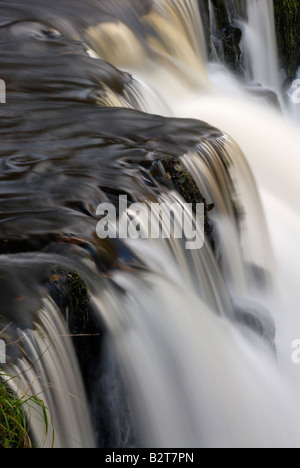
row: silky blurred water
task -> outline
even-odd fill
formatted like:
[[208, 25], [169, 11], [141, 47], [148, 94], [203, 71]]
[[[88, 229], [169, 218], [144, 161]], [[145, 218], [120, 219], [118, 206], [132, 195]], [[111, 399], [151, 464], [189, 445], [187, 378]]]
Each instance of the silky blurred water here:
[[[7, 83], [7, 104], [0, 107], [0, 251], [2, 255], [0, 282], [2, 301], [0, 329], [5, 329], [9, 356], [15, 369], [26, 374], [25, 382], [14, 382], [13, 389], [21, 394], [32, 381], [31, 392], [42, 394], [54, 422], [56, 447], [98, 446], [105, 447], [299, 447], [299, 369], [291, 363], [292, 343], [300, 329], [298, 314], [299, 240], [300, 227], [298, 208], [299, 139], [297, 122], [285, 100], [277, 58], [272, 2], [247, 1], [244, 9], [236, 1], [225, 2], [229, 14], [243, 30], [245, 77], [237, 77], [223, 62], [210, 63], [202, 6], [196, 0], [114, 1], [33, 1], [29, 3], [0, 1], [0, 43], [1, 77]], [[183, 164], [212, 210], [208, 215], [211, 230], [202, 249], [188, 252], [182, 239], [100, 240], [96, 234], [98, 204], [110, 202], [117, 206], [119, 195], [127, 195], [129, 202], [169, 202], [180, 196], [160, 168], [170, 157]], [[77, 304], [62, 302], [57, 290], [61, 280], [75, 270], [87, 285], [94, 336], [86, 336], [87, 361], [82, 365], [69, 324]], [[37, 445], [41, 444], [39, 417], [32, 417], [32, 433]], [[210, 4], [210, 25], [212, 34], [216, 34], [215, 17]], [[52, 442], [48, 439], [41, 442], [46, 446]]]

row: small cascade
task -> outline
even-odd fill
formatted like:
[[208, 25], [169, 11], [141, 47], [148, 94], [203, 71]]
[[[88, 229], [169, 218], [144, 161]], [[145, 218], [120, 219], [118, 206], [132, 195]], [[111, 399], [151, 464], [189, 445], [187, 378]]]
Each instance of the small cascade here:
[[[180, 0], [176, 3], [171, 0], [156, 0], [154, 9], [146, 19], [146, 20], [159, 35], [160, 41], [151, 40], [151, 47], [164, 55], [167, 55], [178, 62], [186, 64], [192, 70], [197, 64], [202, 77], [205, 73], [206, 47], [202, 23], [197, 3], [193, 0]], [[164, 46], [161, 50], [162, 45]]]
[[[228, 138], [215, 142], [215, 147], [207, 142], [203, 142], [199, 144], [198, 154], [187, 154], [183, 159], [185, 165], [193, 176], [201, 192], [207, 200], [214, 200], [214, 209], [211, 214], [211, 219], [218, 232], [217, 236], [221, 259], [222, 271], [227, 283], [235, 294], [247, 296], [253, 286], [256, 291], [258, 283], [267, 285], [271, 279], [269, 275], [272, 270], [273, 262], [271, 250], [265, 247], [270, 244], [267, 228], [256, 185], [249, 167], [240, 149]], [[254, 227], [259, 223], [259, 231]]]
[[[164, 272], [160, 274], [146, 271], [133, 273], [117, 272], [113, 279], [123, 293], [119, 297], [106, 295], [104, 305], [102, 296], [99, 300], [99, 316], [104, 317], [112, 337], [112, 345], [117, 351], [133, 407], [133, 415], [144, 447], [212, 447], [216, 446], [239, 447], [297, 445], [297, 438], [291, 440], [286, 431], [278, 431], [278, 426], [288, 428], [293, 420], [292, 390], [282, 383], [272, 356], [257, 337], [246, 333], [247, 341], [228, 320], [218, 316], [188, 287], [167, 278]], [[165, 266], [169, 261], [162, 251], [160, 260]], [[148, 256], [158, 253], [145, 247], [144, 254]], [[298, 430], [294, 425], [291, 431], [296, 435]], [[269, 418], [276, 423], [268, 425]], [[249, 399], [256, 402], [251, 406]], [[270, 390], [276, 386], [276, 393]]]
[[45, 448], [91, 448], [95, 447], [94, 435], [88, 405], [80, 371], [69, 331], [59, 310], [51, 299], [46, 298], [43, 307], [38, 313], [34, 329], [25, 331], [20, 328], [16, 331], [18, 338], [18, 345], [22, 351], [22, 355], [13, 361], [9, 371], [10, 375], [17, 375], [14, 379], [9, 380], [9, 387], [21, 398], [24, 394], [38, 396], [44, 403], [45, 407], [49, 410], [48, 419], [48, 432], [45, 434], [45, 424], [42, 411], [32, 404], [28, 416], [30, 423], [30, 436], [36, 445]]
[[273, 0], [266, 1], [262, 0], [249, 0], [247, 3], [247, 11], [248, 21], [244, 23], [243, 32], [243, 45], [245, 65], [249, 80], [262, 84], [264, 87], [279, 91], [281, 83], [280, 82], [279, 65], [275, 27]]

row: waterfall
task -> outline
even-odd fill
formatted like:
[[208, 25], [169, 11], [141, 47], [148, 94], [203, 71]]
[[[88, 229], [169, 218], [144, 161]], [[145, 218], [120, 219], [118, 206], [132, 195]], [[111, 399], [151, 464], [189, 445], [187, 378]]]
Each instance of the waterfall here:
[[248, 21], [243, 26], [243, 45], [245, 56], [245, 61], [248, 78], [265, 86], [278, 91], [280, 86], [279, 64], [277, 48], [277, 42], [275, 29], [274, 10], [273, 1], [253, 0], [247, 1], [247, 11]]
[[[272, 0], [226, 1], [227, 20], [242, 31], [241, 51], [246, 75], [239, 78], [225, 65], [226, 55], [218, 53], [221, 46], [213, 0], [208, 2], [208, 25], [197, 0], [102, 1], [92, 2], [53, 2], [42, 5], [49, 14], [49, 29], [45, 29], [39, 0], [28, 6], [17, 0], [11, 7], [0, 1], [6, 23], [0, 36], [0, 57], [8, 87], [8, 109], [0, 107], [2, 142], [0, 204], [2, 233], [0, 239], [0, 284], [4, 299], [0, 330], [8, 327], [10, 372], [22, 377], [10, 381], [11, 389], [21, 397], [27, 390], [43, 399], [53, 422], [56, 447], [236, 447], [298, 447], [300, 434], [299, 391], [300, 379], [298, 369], [291, 362], [291, 344], [300, 327], [297, 310], [300, 298], [298, 283], [300, 259], [298, 245], [300, 232], [298, 175], [300, 171], [298, 128], [263, 96], [258, 99], [253, 81], [281, 95]], [[126, 194], [131, 202], [142, 202], [164, 232], [163, 218], [152, 204], [183, 204], [189, 196], [184, 187], [178, 190], [166, 163], [171, 160], [179, 183], [185, 182], [205, 200], [206, 233], [203, 248], [189, 251], [173, 232], [168, 239], [100, 239], [96, 237], [97, 207], [100, 203], [118, 203], [118, 196]], [[41, 414], [31, 413], [31, 436], [37, 445], [52, 446], [51, 434], [42, 438]], [[83, 350], [76, 343], [76, 329], [87, 341], [91, 327], [94, 333]], [[147, 230], [148, 218], [139, 217], [140, 230]], [[180, 222], [180, 212], [174, 212], [174, 231]], [[118, 216], [131, 217], [130, 207]], [[212, 44], [212, 55], [210, 64], [208, 39]]]
[[199, 11], [197, 2], [190, 0], [180, 0], [176, 3], [169, 1], [162, 2], [158, 0], [155, 3], [154, 18], [152, 14], [147, 18], [147, 22], [151, 24], [158, 33], [161, 39], [160, 44], [154, 43], [154, 47], [158, 46], [160, 50], [161, 43], [165, 45], [167, 53], [174, 59], [175, 58], [192, 68], [196, 65], [201, 65], [202, 70], [205, 66], [206, 52], [202, 21], [199, 21]]
[[[282, 250], [281, 239], [297, 240], [290, 227], [299, 225], [296, 209], [299, 197], [296, 182], [288, 167], [299, 167], [298, 148], [298, 135], [281, 117], [278, 113], [267, 106], [249, 102], [247, 94], [239, 89], [234, 96], [226, 97], [224, 90], [206, 85], [209, 93], [195, 92], [195, 83], [187, 85], [186, 81], [163, 64], [152, 73], [139, 68], [134, 70], [156, 94], [163, 96], [169, 108], [163, 115], [200, 118], [221, 129], [233, 137], [245, 154], [251, 168], [243, 165], [240, 149], [230, 144], [237, 171], [234, 180], [244, 180], [244, 187], [253, 186], [252, 193], [246, 194], [242, 189], [237, 190], [247, 204], [248, 226], [241, 231], [249, 237], [246, 243], [239, 238], [238, 231], [233, 232], [233, 214], [226, 233], [229, 202], [223, 216], [220, 212], [220, 235], [224, 242], [222, 246], [224, 275], [229, 290], [238, 307], [239, 302], [253, 314], [260, 309], [259, 316], [272, 337], [272, 325], [268, 321], [268, 313], [263, 312], [265, 307], [271, 312], [274, 319], [280, 322], [281, 330], [277, 330], [277, 345], [281, 370], [270, 361], [264, 351], [251, 349], [235, 335], [234, 343], [242, 347], [230, 352], [229, 338], [223, 328], [217, 341], [220, 355], [214, 350], [214, 362], [204, 363], [197, 356], [211, 357], [210, 344], [204, 344], [203, 322], [198, 314], [210, 305], [191, 303], [192, 294], [170, 292], [168, 296], [177, 297], [171, 308], [166, 304], [166, 296], [160, 297], [159, 307], [144, 299], [149, 296], [141, 281], [138, 295], [134, 286], [137, 279], [120, 278], [120, 284], [129, 294], [128, 319], [131, 338], [127, 336], [115, 342], [128, 366], [128, 379], [138, 402], [142, 427], [154, 445], [166, 447], [172, 444], [215, 446], [297, 446], [298, 431], [292, 407], [287, 400], [299, 400], [291, 387], [298, 383], [297, 371], [291, 365], [286, 349], [292, 339], [288, 325], [283, 325], [282, 312], [291, 302], [297, 304], [297, 293], [291, 286], [294, 268], [300, 263], [298, 257], [289, 272], [285, 260], [289, 256], [287, 244]], [[244, 56], [249, 78], [275, 90], [279, 90], [279, 71], [277, 58], [273, 12], [271, 2], [247, 2], [248, 19], [244, 23]], [[216, 214], [226, 202], [224, 195], [224, 173], [216, 183], [217, 162], [203, 144], [202, 155], [208, 152], [208, 160], [212, 167], [212, 177], [206, 176], [206, 167], [197, 155], [185, 155], [184, 162], [209, 200], [220, 201]], [[247, 290], [247, 267], [251, 263], [257, 266], [257, 282], [261, 284], [260, 270], [275, 283], [270, 293], [259, 292], [257, 286]], [[219, 381], [220, 372], [223, 378], [221, 385], [227, 387], [229, 393], [210, 398], [217, 390], [208, 382]], [[223, 406], [219, 409], [216, 402], [225, 400], [227, 405], [234, 393], [234, 388], [239, 390], [233, 400], [239, 407], [229, 407], [227, 416]], [[289, 141], [289, 164], [283, 167], [280, 162]], [[176, 363], [171, 362], [178, 351], [172, 347], [174, 335], [181, 344]], [[242, 251], [234, 251], [243, 244], [247, 256], [252, 251], [255, 259], [245, 261]], [[277, 189], [284, 180], [289, 180], [289, 188], [279, 196]], [[169, 388], [170, 380], [173, 388], [178, 388], [178, 400], [172, 401]], [[192, 378], [189, 388], [196, 392], [182, 401], [182, 395], [188, 395], [188, 389], [180, 389]], [[290, 208], [290, 224], [283, 226], [280, 220], [285, 218], [288, 204]], [[177, 374], [168, 375], [167, 369], [176, 369], [183, 383], [173, 382]], [[275, 263], [264, 247], [275, 246]], [[141, 370], [146, 362], [150, 380], [145, 380]], [[148, 309], [149, 325], [138, 311]], [[142, 257], [149, 257], [151, 250], [141, 246]], [[192, 416], [193, 410], [201, 401], [206, 402], [197, 413]], [[160, 260], [157, 270], [165, 271], [167, 263]], [[179, 330], [188, 336], [190, 346], [186, 349], [187, 343], [180, 335]], [[265, 365], [260, 373], [258, 363], [264, 354]], [[229, 361], [233, 363], [234, 375], [227, 374]], [[175, 330], [163, 331], [165, 322], [173, 326]], [[153, 346], [153, 352], [145, 355], [143, 345], [147, 341], [147, 351]], [[256, 382], [260, 389], [258, 396], [250, 382]], [[256, 183], [263, 203], [262, 209], [256, 191]], [[260, 306], [250, 303], [253, 293]], [[153, 277], [151, 284], [156, 292], [158, 285]], [[195, 340], [191, 329], [187, 332], [188, 322], [194, 328]], [[165, 364], [160, 357], [166, 355], [169, 360]], [[210, 419], [215, 410], [216, 418], [212, 424]], [[157, 351], [163, 344], [168, 350]], [[232, 356], [222, 360], [227, 351]], [[261, 378], [268, 367], [266, 380]], [[269, 418], [274, 422], [270, 425], [265, 423]], [[218, 326], [215, 322], [211, 329], [217, 330]], [[205, 347], [199, 352], [199, 342]], [[180, 369], [186, 369], [183, 379]], [[192, 402], [190, 408], [186, 407], [187, 401]], [[291, 431], [290, 436], [286, 439], [286, 431]], [[252, 180], [251, 169], [254, 174], [256, 182]], [[243, 376], [235, 382], [238, 373]], [[209, 396], [203, 393], [209, 387]], [[268, 241], [268, 228], [272, 237]], [[200, 320], [199, 326], [195, 327], [196, 320]], [[148, 424], [146, 428], [142, 425], [145, 420]], [[257, 48], [258, 43], [267, 46]], [[267, 223], [264, 217], [264, 210], [267, 214]], [[289, 298], [285, 306], [287, 290]], [[272, 388], [279, 390], [274, 395]], [[170, 320], [164, 317], [170, 313]], [[153, 357], [159, 355], [156, 363]], [[226, 369], [225, 376], [220, 369]], [[276, 292], [279, 283], [282, 287]], [[153, 317], [154, 310], [159, 312]], [[176, 328], [176, 316], [179, 321]], [[249, 405], [249, 398], [254, 404]]]
[[20, 329], [17, 331], [19, 342], [24, 350], [24, 355], [14, 361], [9, 373], [18, 377], [9, 380], [10, 387], [21, 399], [24, 394], [39, 396], [49, 411], [48, 417], [49, 421], [49, 429], [46, 435], [42, 411], [32, 405], [29, 416], [31, 431], [30, 435], [35, 442], [44, 448], [52, 447], [57, 448], [95, 448], [95, 443], [88, 405], [82, 380], [71, 340], [70, 333], [59, 312], [50, 298], [46, 298], [38, 316], [38, 322], [33, 330], [24, 331]]
[[[257, 340], [247, 342], [227, 320], [217, 318], [207, 306], [188, 289], [168, 281], [166, 277], [146, 273], [142, 275], [118, 274], [115, 279], [127, 293], [121, 302], [110, 305], [107, 317], [115, 338], [114, 343], [122, 359], [122, 363], [135, 404], [135, 413], [147, 446], [164, 447], [206, 447], [223, 446], [230, 447], [283, 446], [297, 443], [298, 432], [293, 403], [293, 390], [281, 382], [281, 377], [272, 358]], [[291, 440], [284, 426], [294, 434]]]
[[[156, 62], [168, 63], [179, 72], [184, 73], [187, 80], [197, 76], [196, 81], [201, 80], [202, 85], [207, 85], [206, 66], [206, 46], [202, 22], [200, 16], [197, 2], [193, 0], [164, 1], [156, 0], [154, 4], [152, 10], [142, 18], [143, 27], [151, 29], [147, 39], [139, 40], [136, 33], [121, 22], [111, 22], [101, 23], [96, 26], [89, 27], [86, 34], [88, 42], [100, 57], [117, 66], [132, 72], [138, 67], [143, 66], [143, 70], [151, 69]], [[119, 43], [123, 44], [122, 53], [119, 48]]]

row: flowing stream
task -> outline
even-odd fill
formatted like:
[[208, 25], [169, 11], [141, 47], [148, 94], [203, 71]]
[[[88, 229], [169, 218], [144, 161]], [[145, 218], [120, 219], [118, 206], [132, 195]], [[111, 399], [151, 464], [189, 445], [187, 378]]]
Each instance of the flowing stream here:
[[[0, 106], [0, 254], [0, 284], [2, 299], [0, 327], [8, 344], [11, 371], [21, 375], [10, 384], [20, 396], [28, 390], [42, 396], [53, 420], [56, 447], [300, 447], [300, 370], [291, 360], [293, 340], [300, 338], [299, 300], [300, 231], [299, 202], [300, 140], [295, 109], [286, 104], [278, 60], [272, 0], [226, 1], [228, 16], [242, 32], [241, 51], [245, 75], [240, 80], [226, 65], [216, 38], [218, 30], [213, 2], [207, 2], [210, 30], [207, 38], [203, 5], [195, 0], [127, 0], [51, 1], [12, 2], [1, 0], [0, 5], [0, 77], [7, 82], [7, 104]], [[184, 201], [184, 196], [170, 184], [166, 162], [171, 160], [186, 170], [210, 208], [204, 246], [198, 250], [186, 250], [184, 239], [98, 239], [96, 209], [101, 202], [117, 204], [119, 195], [127, 195], [131, 202], [161, 202]], [[32, 436], [37, 445], [50, 446], [52, 434], [42, 435], [41, 415], [31, 414]], [[215, 44], [209, 59], [208, 43]]]

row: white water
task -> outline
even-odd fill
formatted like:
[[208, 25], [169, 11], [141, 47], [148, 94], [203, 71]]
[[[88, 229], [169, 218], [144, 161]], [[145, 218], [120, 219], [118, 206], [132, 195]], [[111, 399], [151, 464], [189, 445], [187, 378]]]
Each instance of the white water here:
[[48, 421], [49, 429], [47, 434], [42, 410], [38, 405], [32, 404], [24, 409], [29, 412], [30, 428], [30, 437], [38, 447], [49, 448], [95, 448], [94, 436], [90, 418], [89, 409], [77, 360], [69, 332], [61, 314], [51, 299], [47, 297], [44, 301], [44, 306], [38, 315], [34, 330], [25, 332], [22, 330], [18, 330], [20, 347], [25, 350], [24, 356], [15, 361], [9, 374], [18, 376], [8, 382], [19, 398], [32, 395], [36, 396], [41, 399], [48, 410]]
[[249, 79], [278, 91], [280, 86], [279, 67], [279, 61], [278, 57], [276, 35], [275, 31], [274, 10], [273, 0], [247, 0], [247, 7], [248, 21], [243, 24], [243, 39], [242, 44], [245, 56], [245, 64], [249, 75]]
[[[247, 340], [227, 321], [213, 315], [211, 310], [184, 285], [173, 284], [166, 277], [148, 274], [137, 276], [118, 274], [115, 281], [127, 291], [126, 300], [116, 306], [115, 322], [108, 322], [115, 337], [115, 345], [122, 357], [122, 362], [129, 378], [129, 385], [134, 396], [135, 408], [147, 445], [158, 447], [261, 447], [297, 446], [300, 434], [297, 423], [300, 414], [295, 411], [295, 396], [292, 389], [279, 371], [273, 358], [258, 340]], [[124, 323], [124, 310], [126, 310], [126, 318]]]
[[[150, 445], [162, 447], [193, 446], [216, 447], [298, 447], [300, 438], [300, 368], [291, 363], [291, 342], [300, 335], [300, 319], [298, 315], [300, 254], [298, 243], [300, 233], [299, 202], [300, 138], [295, 125], [266, 103], [258, 104], [225, 69], [207, 68], [203, 71], [203, 54], [191, 53], [190, 40], [186, 58], [180, 62], [182, 50], [179, 44], [187, 44], [185, 28], [177, 29], [178, 22], [168, 20], [168, 44], [173, 43], [175, 50], [169, 47], [153, 59], [144, 55], [142, 66], [129, 64], [125, 69], [134, 72], [156, 96], [163, 96], [164, 104], [158, 105], [157, 112], [169, 116], [197, 118], [219, 128], [235, 140], [245, 155], [246, 163], [239, 150], [235, 150], [236, 177], [244, 188], [241, 198], [247, 208], [247, 241], [238, 245], [232, 223], [226, 224], [227, 209], [220, 217], [220, 234], [224, 236], [222, 250], [228, 259], [228, 269], [232, 271], [232, 282], [225, 276], [227, 286], [234, 297], [240, 293], [242, 300], [252, 300], [267, 308], [275, 321], [278, 358], [277, 362], [258, 339], [230, 322], [214, 314], [215, 308], [200, 298], [182, 275], [182, 260], [173, 256], [171, 261], [166, 251], [142, 243], [135, 247], [148, 262], [151, 273], [137, 276], [129, 273], [118, 273], [114, 279], [126, 292], [126, 299], [119, 302], [118, 298], [108, 297], [106, 319], [121, 357], [134, 398], [142, 430]], [[251, 0], [247, 2], [249, 19], [245, 26], [244, 47], [251, 79], [278, 90], [280, 81], [276, 50], [272, 2]], [[273, 289], [269, 292], [250, 291], [245, 277], [245, 252], [251, 260], [267, 269], [273, 281]], [[152, 23], [164, 40], [166, 32], [162, 27], [171, 2], [161, 2]], [[197, 180], [203, 173], [203, 164], [196, 155], [185, 155], [184, 160]], [[184, 26], [188, 25], [192, 31], [202, 30], [200, 16], [198, 29], [188, 9], [194, 2], [176, 2], [182, 7], [185, 14]], [[247, 165], [251, 168], [266, 217], [266, 226], [256, 198], [255, 185]], [[211, 194], [220, 198], [220, 211], [222, 191], [209, 177]], [[144, 98], [152, 112], [155, 103], [148, 92]], [[218, 87], [220, 72], [227, 77], [227, 84]], [[171, 251], [178, 252], [178, 247], [172, 240]], [[171, 13], [179, 19], [177, 6]], [[211, 74], [212, 80], [207, 79], [207, 69]], [[212, 270], [209, 262], [207, 272]]]
[[[299, 200], [300, 138], [295, 124], [265, 103], [259, 103], [223, 65], [208, 64], [202, 24], [196, 0], [156, 0], [154, 10], [141, 21], [157, 30], [157, 37], [149, 37], [147, 45], [140, 43], [134, 32], [121, 23], [108, 23], [89, 28], [86, 37], [95, 54], [134, 74], [136, 78], [124, 99], [108, 95], [106, 104], [131, 107], [167, 116], [197, 118], [221, 129], [225, 135], [218, 141], [219, 151], [199, 138], [199, 147], [193, 152], [182, 155], [182, 160], [209, 201], [216, 205], [212, 215], [219, 233], [223, 263], [221, 271], [208, 243], [200, 251], [187, 252], [179, 239], [129, 242], [130, 247], [145, 262], [145, 270], [117, 271], [111, 280], [121, 289], [115, 290], [108, 280], [100, 289], [100, 279], [91, 271], [91, 281], [96, 291], [94, 299], [99, 315], [110, 331], [112, 343], [117, 350], [144, 446], [157, 447], [298, 447], [300, 439], [300, 368], [291, 363], [292, 341], [300, 336], [300, 320], [298, 315], [300, 254], [298, 246], [300, 234]], [[94, 446], [94, 440], [84, 391], [73, 347], [60, 314], [51, 302], [46, 301], [35, 331], [22, 338], [29, 355], [38, 362], [15, 389], [21, 396], [34, 381], [32, 392], [43, 396], [53, 418], [57, 447]], [[280, 83], [271, 1], [248, 0], [248, 19], [238, 18], [244, 29], [244, 55], [248, 78], [278, 91]], [[250, 311], [265, 324], [266, 342], [242, 323], [235, 320], [237, 308]], [[270, 280], [271, 288], [258, 287], [251, 275], [251, 265], [260, 270], [263, 278]], [[275, 320], [277, 359], [268, 345], [268, 334], [272, 335], [272, 322], [269, 315]], [[242, 229], [235, 224], [233, 201], [244, 211]], [[37, 415], [32, 426], [34, 439], [40, 442], [42, 426]], [[240, 10], [234, 0], [227, 4], [232, 16]], [[18, 370], [28, 370], [29, 362], [19, 361]], [[162, 200], [172, 200], [173, 193], [161, 193]], [[52, 445], [50, 434], [44, 445]], [[225, 171], [220, 154], [230, 172]], [[40, 369], [41, 378], [34, 380]], [[232, 193], [232, 181], [237, 193]], [[211, 17], [212, 27], [216, 18]]]

